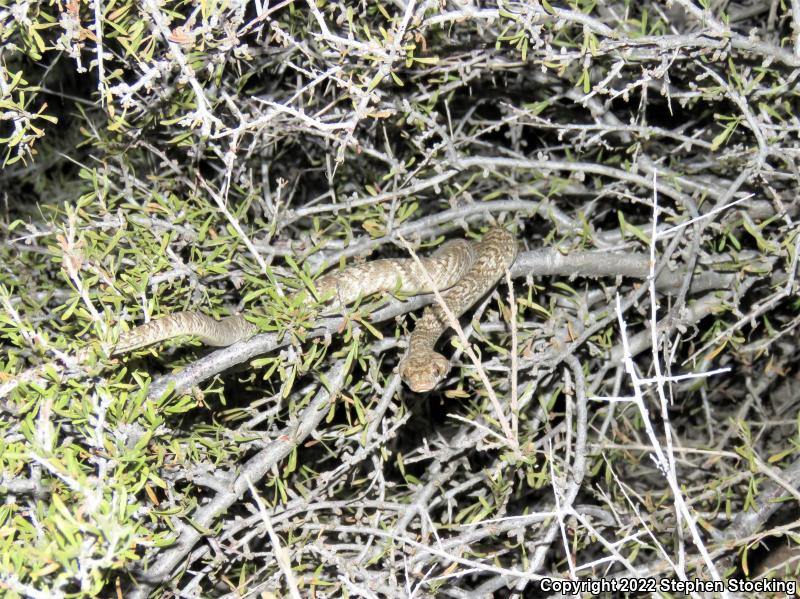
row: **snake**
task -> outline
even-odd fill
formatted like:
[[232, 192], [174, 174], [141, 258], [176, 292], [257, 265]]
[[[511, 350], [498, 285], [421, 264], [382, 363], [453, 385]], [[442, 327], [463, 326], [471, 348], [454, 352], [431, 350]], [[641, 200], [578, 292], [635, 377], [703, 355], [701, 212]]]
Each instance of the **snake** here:
[[[401, 293], [410, 296], [438, 292], [451, 314], [457, 319], [479, 299], [495, 286], [504, 272], [511, 268], [517, 253], [517, 244], [513, 235], [503, 227], [497, 226], [489, 229], [480, 240], [454, 239], [445, 243], [430, 256], [419, 258], [392, 258], [378, 259], [327, 273], [313, 283], [316, 297], [305, 290], [298, 291], [288, 299], [293, 300], [300, 294], [305, 294], [304, 304], [315, 305], [318, 301], [326, 305], [326, 313], [338, 312], [347, 305], [370, 295], [383, 292]], [[197, 311], [179, 311], [150, 321], [121, 334], [112, 351], [112, 356], [122, 354], [163, 341], [185, 336], [194, 336], [206, 345], [217, 347], [228, 346], [252, 337], [260, 330], [242, 315], [232, 315], [219, 320]], [[450, 326], [450, 320], [442, 304], [435, 303], [426, 307], [409, 337], [408, 350], [398, 367], [401, 378], [413, 392], [422, 393], [431, 391], [445, 378], [450, 368], [449, 359], [435, 351], [436, 343]]]

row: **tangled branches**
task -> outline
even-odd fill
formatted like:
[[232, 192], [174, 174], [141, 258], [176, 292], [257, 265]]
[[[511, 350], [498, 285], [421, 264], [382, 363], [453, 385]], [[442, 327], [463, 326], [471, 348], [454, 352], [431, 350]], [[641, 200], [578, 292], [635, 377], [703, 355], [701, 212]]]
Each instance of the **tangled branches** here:
[[[764, 554], [784, 545], [791, 563], [800, 476], [797, 459], [798, 289], [800, 2], [445, 2], [426, 0], [196, 4], [127, 1], [54, 6], [24, 1], [0, 8], [0, 120], [6, 168], [0, 174], [4, 200], [0, 396], [3, 486], [7, 495], [3, 551], [19, 556], [0, 569], [0, 587], [20, 597], [122, 592], [127, 596], [236, 596], [270, 592], [280, 596], [521, 596], [535, 592], [543, 579], [658, 579], [726, 581], [784, 572], [764, 570]], [[356, 259], [407, 255], [500, 222], [516, 232], [521, 253], [504, 282], [477, 307], [443, 348], [454, 366], [440, 390], [422, 397], [401, 388], [395, 372], [415, 310], [436, 298], [367, 298], [353, 310], [319, 320], [290, 293], [325, 268]], [[191, 307], [216, 316], [246, 307], [264, 334], [211, 354], [197, 346], [111, 360], [107, 353], [125, 323]]]

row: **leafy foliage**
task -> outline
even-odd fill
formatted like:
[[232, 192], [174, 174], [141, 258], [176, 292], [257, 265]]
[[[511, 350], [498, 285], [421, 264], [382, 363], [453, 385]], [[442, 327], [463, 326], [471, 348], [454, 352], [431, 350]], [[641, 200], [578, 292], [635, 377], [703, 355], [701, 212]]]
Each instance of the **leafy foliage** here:
[[[796, 405], [798, 212], [798, 16], [784, 3], [529, 2], [178, 2], [0, 0], [0, 128], [3, 255], [0, 273], [0, 489], [0, 587], [8, 597], [289, 595], [331, 597], [369, 594], [487, 595], [504, 588], [533, 589], [539, 576], [737, 577], [750, 575], [775, 537], [795, 542], [796, 508], [798, 482]], [[415, 307], [390, 298], [366, 298], [344, 316], [329, 317], [290, 294], [326, 269], [359, 259], [404, 256], [406, 241], [425, 254], [453, 236], [478, 237], [492, 221], [513, 228], [522, 244], [511, 290], [504, 284], [462, 324], [469, 348], [455, 335], [445, 345], [454, 366], [444, 387], [423, 398], [402, 389], [395, 373]], [[120, 332], [146, 319], [179, 310], [199, 310], [218, 317], [243, 309], [266, 334], [257, 350], [210, 355], [196, 343], [167, 343], [120, 358], [109, 355]], [[647, 283], [652, 248], [662, 287], [651, 295]]]

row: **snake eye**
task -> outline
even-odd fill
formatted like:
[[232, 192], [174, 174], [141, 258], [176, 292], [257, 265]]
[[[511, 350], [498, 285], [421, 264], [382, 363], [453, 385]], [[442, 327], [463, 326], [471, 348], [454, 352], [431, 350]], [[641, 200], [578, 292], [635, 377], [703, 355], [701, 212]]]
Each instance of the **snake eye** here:
[[432, 372], [432, 377], [434, 380], [434, 386], [443, 379], [449, 370], [450, 367], [449, 360], [440, 354], [436, 354], [431, 362]]

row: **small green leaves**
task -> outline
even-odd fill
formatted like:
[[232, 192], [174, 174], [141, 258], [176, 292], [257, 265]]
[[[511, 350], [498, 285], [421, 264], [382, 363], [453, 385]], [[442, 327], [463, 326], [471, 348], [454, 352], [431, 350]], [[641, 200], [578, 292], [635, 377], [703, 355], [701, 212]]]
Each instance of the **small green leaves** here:
[[626, 220], [623, 211], [617, 211], [617, 214], [619, 221], [620, 230], [624, 236], [632, 235], [641, 241], [645, 246], [649, 246], [650, 242], [650, 238], [641, 228], [634, 225]]
[[720, 115], [717, 118], [725, 123], [723, 130], [714, 137], [711, 144], [711, 150], [716, 151], [723, 145], [724, 145], [738, 126], [741, 120], [741, 117], [731, 117]]

